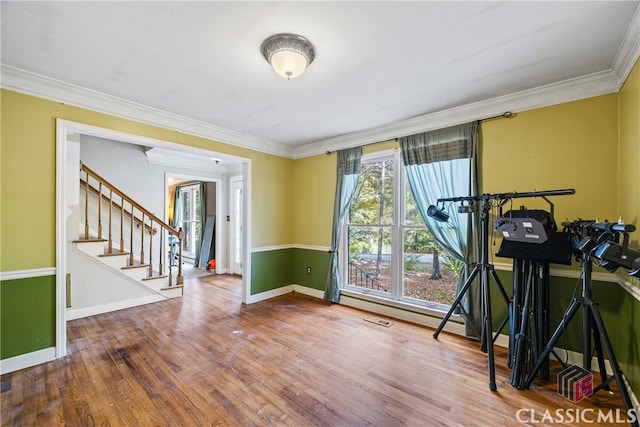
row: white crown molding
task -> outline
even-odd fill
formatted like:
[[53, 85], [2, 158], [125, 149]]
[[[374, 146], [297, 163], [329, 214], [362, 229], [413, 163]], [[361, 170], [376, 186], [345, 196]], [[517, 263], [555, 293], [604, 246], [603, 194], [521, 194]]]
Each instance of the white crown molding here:
[[287, 158], [291, 158], [291, 148], [285, 145], [209, 124], [136, 103], [24, 70], [1, 64], [1, 87], [10, 90], [110, 115], [154, 126], [175, 130], [179, 132], [248, 149], [254, 150]]
[[636, 10], [619, 50], [613, 63], [612, 69], [619, 79], [618, 91], [626, 80], [636, 62], [640, 56], [640, 4], [636, 9]]
[[615, 73], [609, 70], [563, 81], [523, 91], [433, 113], [424, 115], [368, 130], [319, 141], [294, 148], [292, 158], [297, 159], [325, 153], [331, 151], [380, 142], [417, 133], [443, 128], [502, 114], [506, 111], [520, 112], [617, 92], [620, 86], [618, 78]]

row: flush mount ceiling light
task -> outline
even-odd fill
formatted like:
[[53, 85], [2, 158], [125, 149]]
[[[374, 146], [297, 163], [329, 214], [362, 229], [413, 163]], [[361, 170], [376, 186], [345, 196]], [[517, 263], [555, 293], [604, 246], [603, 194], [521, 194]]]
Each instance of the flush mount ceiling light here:
[[261, 52], [264, 57], [272, 66], [277, 73], [283, 77], [290, 79], [300, 76], [305, 70], [308, 65], [312, 63], [315, 57], [315, 51], [313, 45], [305, 38], [295, 34], [284, 33], [271, 36], [264, 41], [261, 46]]

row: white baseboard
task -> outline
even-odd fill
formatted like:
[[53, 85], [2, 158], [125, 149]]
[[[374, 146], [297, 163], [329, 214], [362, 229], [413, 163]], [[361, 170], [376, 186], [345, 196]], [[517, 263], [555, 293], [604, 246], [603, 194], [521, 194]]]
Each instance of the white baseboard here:
[[56, 359], [56, 347], [50, 347], [45, 349], [40, 350], [9, 358], [0, 360], [0, 374], [5, 374], [51, 361]]
[[294, 288], [293, 291], [299, 293], [320, 299], [324, 299], [324, 291], [299, 285], [293, 285]]
[[156, 294], [152, 294], [143, 297], [110, 303], [107, 304], [82, 308], [67, 310], [66, 315], [66, 319], [67, 321], [105, 313], [156, 302], [166, 300], [166, 297]]
[[[436, 329], [440, 324], [443, 318], [431, 316], [426, 313], [422, 313], [407, 310], [352, 297], [347, 295], [341, 295], [340, 304], [397, 319]], [[459, 335], [464, 336], [464, 324], [453, 319], [446, 323], [442, 330]]]
[[294, 291], [294, 285], [289, 285], [271, 290], [257, 294], [249, 295], [247, 299], [247, 304], [249, 304], [269, 299], [282, 295], [289, 293]]

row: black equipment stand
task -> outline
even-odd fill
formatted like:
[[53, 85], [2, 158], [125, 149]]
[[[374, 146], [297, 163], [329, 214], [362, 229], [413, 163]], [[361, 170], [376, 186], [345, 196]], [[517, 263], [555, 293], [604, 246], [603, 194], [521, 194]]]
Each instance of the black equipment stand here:
[[482, 210], [480, 214], [481, 226], [481, 240], [482, 246], [480, 263], [476, 264], [451, 306], [433, 335], [436, 340], [445, 325], [459, 305], [464, 312], [461, 302], [476, 276], [480, 273], [481, 305], [483, 323], [481, 337], [482, 351], [487, 353], [489, 366], [489, 388], [493, 391], [497, 390], [495, 379], [495, 370], [493, 344], [510, 318], [510, 310], [493, 336], [490, 291], [490, 276], [493, 278], [507, 305], [511, 307], [511, 301], [495, 272], [494, 267], [489, 261], [489, 216], [492, 200], [499, 201], [500, 208], [509, 200], [526, 197], [539, 197], [575, 194], [575, 189], [566, 189], [562, 190], [541, 191], [522, 193], [517, 192], [496, 194], [484, 194], [476, 196], [445, 198], [438, 199], [437, 203], [450, 202], [466, 202], [482, 201]]
[[[511, 314], [509, 355], [508, 367], [512, 368], [511, 385], [520, 389], [525, 380], [526, 376], [538, 359], [543, 348], [547, 344], [549, 330], [548, 325], [548, 307], [549, 263], [541, 261], [514, 259], [513, 266], [513, 280]], [[549, 369], [548, 358], [544, 359], [538, 377], [549, 380]]]
[[[489, 261], [489, 229], [488, 225], [490, 212], [492, 195], [484, 195], [479, 197], [481, 197], [483, 201], [482, 211], [480, 215], [480, 219], [482, 224], [482, 243], [481, 262], [475, 265], [473, 269], [450, 308], [433, 335], [436, 339], [453, 313], [461, 302], [476, 276], [480, 273], [481, 300], [483, 324], [481, 340], [482, 344], [482, 351], [487, 353], [489, 368], [489, 387], [492, 391], [496, 391], [494, 355], [493, 346], [495, 340], [502, 330], [508, 320], [508, 315], [504, 320], [496, 333], [494, 338], [493, 334], [490, 296], [489, 275], [493, 278], [507, 304], [510, 302], [509, 298], [496, 273], [493, 266]], [[451, 201], [467, 200], [472, 200], [472, 198], [457, 198]], [[440, 199], [440, 201], [446, 201], [446, 199]]]
[[[614, 352], [596, 302], [592, 298], [591, 282], [592, 268], [592, 261], [589, 253], [584, 253], [581, 257], [582, 281], [582, 289], [581, 296], [575, 297], [565, 313], [561, 321], [523, 385], [523, 389], [528, 389], [537, 373], [541, 368], [545, 359], [549, 356], [562, 334], [577, 312], [579, 308], [583, 308], [583, 368], [591, 372], [591, 362], [593, 354], [591, 348], [591, 334], [592, 334], [601, 377], [602, 383], [593, 389], [593, 394], [602, 389], [609, 390], [609, 384], [615, 379], [624, 405], [627, 410], [634, 409]], [[603, 350], [603, 345], [613, 372], [611, 377], [607, 376]], [[631, 426], [640, 427], [637, 419]]]
[[[547, 241], [538, 244], [516, 241], [503, 240], [497, 255], [502, 257], [513, 258], [513, 271], [510, 333], [508, 366], [512, 368], [511, 385], [521, 389], [527, 376], [536, 363], [549, 339], [549, 263], [571, 265], [572, 253], [571, 234], [555, 232], [547, 233]], [[549, 367], [548, 358], [546, 356], [538, 372], [538, 378], [549, 380]], [[555, 224], [551, 213], [547, 213], [551, 220]]]

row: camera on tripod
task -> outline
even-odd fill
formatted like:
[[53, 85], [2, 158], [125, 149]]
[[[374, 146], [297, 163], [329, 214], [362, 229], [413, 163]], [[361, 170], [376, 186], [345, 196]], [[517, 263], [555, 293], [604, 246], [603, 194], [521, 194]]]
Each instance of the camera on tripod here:
[[564, 230], [572, 235], [572, 246], [577, 257], [590, 257], [594, 260], [596, 265], [602, 267], [610, 272], [615, 272], [620, 266], [631, 276], [640, 278], [640, 251], [629, 247], [629, 233], [636, 230], [636, 225], [619, 223], [601, 222], [594, 220], [583, 220], [579, 219], [569, 223], [563, 223]]

